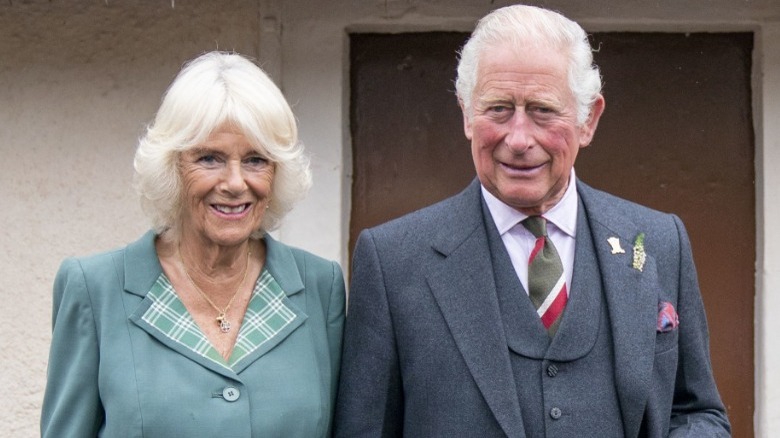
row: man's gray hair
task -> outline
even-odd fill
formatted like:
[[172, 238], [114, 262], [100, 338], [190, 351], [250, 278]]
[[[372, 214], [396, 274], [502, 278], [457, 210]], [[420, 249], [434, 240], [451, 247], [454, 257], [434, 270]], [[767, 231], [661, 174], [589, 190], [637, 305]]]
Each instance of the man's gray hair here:
[[477, 82], [480, 57], [492, 47], [511, 47], [519, 51], [530, 45], [560, 49], [569, 58], [568, 82], [577, 104], [577, 121], [580, 125], [587, 120], [593, 103], [601, 91], [602, 84], [599, 69], [593, 63], [592, 49], [585, 31], [575, 22], [555, 12], [538, 7], [523, 5], [516, 5], [500, 8], [483, 17], [478, 23], [470, 38], [461, 50], [457, 71], [456, 90], [457, 96], [462, 103], [468, 118], [472, 116], [472, 95]]

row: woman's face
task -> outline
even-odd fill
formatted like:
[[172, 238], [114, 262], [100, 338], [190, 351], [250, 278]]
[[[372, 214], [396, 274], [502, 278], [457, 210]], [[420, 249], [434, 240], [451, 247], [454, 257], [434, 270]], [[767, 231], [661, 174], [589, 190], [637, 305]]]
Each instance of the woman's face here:
[[257, 152], [242, 133], [232, 129], [223, 127], [214, 131], [205, 142], [180, 154], [179, 163], [183, 186], [182, 197], [181, 238], [194, 237], [206, 245], [231, 246], [238, 245], [248, 240], [252, 232], [259, 229], [270, 198], [274, 174], [274, 165], [265, 157]]

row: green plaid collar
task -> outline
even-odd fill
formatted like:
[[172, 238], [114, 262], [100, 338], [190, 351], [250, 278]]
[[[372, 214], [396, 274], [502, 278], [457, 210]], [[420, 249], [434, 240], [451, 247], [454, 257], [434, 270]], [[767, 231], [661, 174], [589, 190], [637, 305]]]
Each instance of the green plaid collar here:
[[296, 313], [284, 304], [286, 294], [268, 271], [264, 269], [257, 281], [242, 324], [233, 352], [227, 362], [211, 344], [200, 329], [175, 292], [168, 278], [162, 272], [146, 297], [152, 301], [151, 305], [141, 317], [145, 322], [154, 327], [171, 340], [191, 350], [197, 354], [221, 366], [232, 370], [234, 366], [282, 332], [296, 317]]

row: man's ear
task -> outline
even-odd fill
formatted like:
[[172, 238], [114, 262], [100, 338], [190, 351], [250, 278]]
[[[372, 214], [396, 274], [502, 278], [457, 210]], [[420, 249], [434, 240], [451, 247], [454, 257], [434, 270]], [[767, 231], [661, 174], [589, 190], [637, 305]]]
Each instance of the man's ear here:
[[602, 95], [599, 94], [592, 105], [590, 113], [587, 120], [580, 126], [580, 147], [583, 148], [588, 146], [594, 137], [599, 120], [605, 108], [605, 101]]
[[458, 102], [462, 112], [463, 120], [464, 132], [467, 139], [470, 140], [472, 139], [472, 135], [471, 120], [469, 114], [469, 110], [465, 108], [463, 101], [459, 97]]

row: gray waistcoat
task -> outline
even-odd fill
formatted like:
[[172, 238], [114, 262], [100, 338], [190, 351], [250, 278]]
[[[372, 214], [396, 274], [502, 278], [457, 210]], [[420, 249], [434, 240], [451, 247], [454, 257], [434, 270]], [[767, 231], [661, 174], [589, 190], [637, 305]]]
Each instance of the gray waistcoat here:
[[487, 208], [483, 208], [504, 328], [506, 335], [525, 430], [527, 437], [623, 437], [622, 420], [615, 386], [612, 336], [591, 234], [584, 208], [579, 204], [574, 269], [570, 298], [557, 334], [550, 340], [516, 274]]

